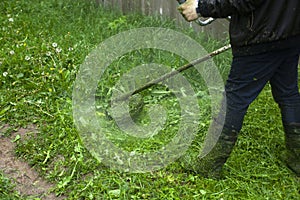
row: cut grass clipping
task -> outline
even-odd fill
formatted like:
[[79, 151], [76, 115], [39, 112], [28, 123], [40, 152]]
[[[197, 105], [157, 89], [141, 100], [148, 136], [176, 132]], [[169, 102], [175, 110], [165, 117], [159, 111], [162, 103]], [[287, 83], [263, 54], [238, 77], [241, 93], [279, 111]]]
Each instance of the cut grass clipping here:
[[[38, 133], [30, 135], [26, 140], [17, 140], [16, 155], [27, 162], [37, 170], [40, 175], [56, 186], [52, 189], [58, 196], [63, 195], [70, 199], [299, 199], [299, 180], [286, 167], [281, 158], [285, 148], [279, 111], [271, 96], [269, 85], [250, 107], [236, 147], [224, 169], [225, 179], [219, 181], [202, 178], [196, 174], [188, 173], [176, 162], [161, 170], [150, 173], [134, 174], [118, 172], [106, 167], [93, 158], [80, 141], [77, 130], [74, 126], [72, 116], [72, 87], [79, 67], [89, 53], [102, 41], [122, 31], [140, 27], [162, 27], [184, 32], [202, 44], [210, 52], [224, 45], [192, 30], [176, 28], [175, 22], [158, 17], [149, 17], [133, 14], [124, 16], [112, 9], [104, 9], [96, 5], [93, 1], [79, 0], [75, 1], [67, 0], [33, 0], [29, 1], [21, 0], [2, 0], [0, 4], [0, 91], [0, 124], [9, 124], [15, 128], [33, 124], [37, 125]], [[112, 140], [125, 149], [152, 150], [167, 142], [177, 128], [178, 106], [176, 99], [163, 87], [157, 86], [141, 94], [147, 104], [159, 102], [168, 112], [168, 121], [165, 133], [139, 142], [115, 130], [114, 126], [109, 125]], [[150, 50], [134, 51], [112, 64], [106, 72], [105, 84], [99, 85], [97, 92], [98, 100], [110, 93], [110, 89], [114, 84], [114, 78], [120, 77], [124, 70], [150, 61], [172, 66], [182, 66], [186, 61], [165, 52]], [[0, 199], [33, 199], [18, 193], [6, 174], [0, 173]], [[183, 73], [199, 96], [199, 104], [210, 104], [201, 79], [193, 69]], [[213, 59], [226, 80], [231, 60], [230, 51]], [[105, 102], [97, 101], [97, 111], [100, 117], [105, 117]], [[137, 117], [137, 123], [147, 124], [150, 120], [146, 117]], [[202, 121], [200, 129], [206, 130], [209, 124], [209, 113], [206, 121]], [[14, 128], [4, 134], [5, 138], [11, 134]], [[147, 115], [147, 106], [140, 114]]]

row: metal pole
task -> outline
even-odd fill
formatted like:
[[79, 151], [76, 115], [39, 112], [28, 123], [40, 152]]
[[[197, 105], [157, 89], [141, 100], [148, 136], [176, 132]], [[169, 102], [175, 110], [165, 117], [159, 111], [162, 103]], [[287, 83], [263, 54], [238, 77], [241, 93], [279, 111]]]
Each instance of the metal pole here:
[[175, 70], [165, 74], [162, 76], [147, 83], [139, 88], [135, 89], [135, 90], [124, 95], [120, 97], [116, 98], [112, 100], [112, 103], [115, 103], [126, 100], [131, 96], [147, 89], [158, 83], [162, 82], [163, 81], [180, 73], [181, 72], [186, 70], [192, 67], [209, 59], [226, 51], [232, 48], [230, 44], [225, 46], [224, 46], [208, 54], [203, 57], [196, 59], [191, 62], [187, 64], [182, 66], [179, 68]]

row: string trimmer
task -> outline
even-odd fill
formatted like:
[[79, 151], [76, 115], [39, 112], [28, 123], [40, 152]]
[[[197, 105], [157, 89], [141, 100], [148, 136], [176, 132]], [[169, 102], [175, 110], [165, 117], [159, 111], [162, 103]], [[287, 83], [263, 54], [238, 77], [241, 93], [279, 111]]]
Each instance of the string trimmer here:
[[231, 47], [231, 45], [229, 44], [218, 49], [200, 58], [196, 59], [191, 62], [184, 65], [175, 70], [165, 74], [158, 78], [153, 80], [138, 88], [131, 92], [129, 92], [124, 95], [119, 97], [112, 100], [112, 103], [117, 103], [121, 101], [125, 101], [126, 100], [133, 95], [141, 92], [153, 86], [158, 83], [159, 83], [176, 75], [194, 66], [210, 59], [217, 55], [218, 55], [230, 49]]
[[[112, 99], [111, 103], [113, 104], [122, 102], [123, 101], [127, 100], [130, 98], [131, 102], [130, 109], [131, 113], [134, 113], [135, 111], [139, 112], [140, 111], [142, 106], [144, 105], [141, 98], [134, 94], [137, 94], [149, 88], [170, 78], [194, 66], [210, 59], [217, 55], [218, 55], [230, 49], [231, 49], [231, 45], [226, 45], [200, 58], [194, 60], [182, 66], [177, 69], [165, 74], [158, 78], [153, 80], [134, 90], [114, 99]], [[205, 20], [201, 20], [200, 18], [195, 21], [198, 25], [202, 26], [206, 26], [217, 19], [212, 18], [209, 18]], [[181, 4], [185, 2], [187, 0], [177, 0], [179, 4]]]

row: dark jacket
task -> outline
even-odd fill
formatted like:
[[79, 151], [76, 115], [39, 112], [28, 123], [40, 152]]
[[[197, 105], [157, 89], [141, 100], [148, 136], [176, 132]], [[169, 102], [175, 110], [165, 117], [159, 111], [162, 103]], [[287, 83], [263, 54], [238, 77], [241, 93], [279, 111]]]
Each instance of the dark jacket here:
[[202, 17], [206, 17], [223, 18], [231, 15], [230, 30], [230, 37], [233, 53], [233, 55], [246, 55], [260, 53], [271, 50], [300, 46], [300, 0], [199, 0], [199, 5], [198, 9]]

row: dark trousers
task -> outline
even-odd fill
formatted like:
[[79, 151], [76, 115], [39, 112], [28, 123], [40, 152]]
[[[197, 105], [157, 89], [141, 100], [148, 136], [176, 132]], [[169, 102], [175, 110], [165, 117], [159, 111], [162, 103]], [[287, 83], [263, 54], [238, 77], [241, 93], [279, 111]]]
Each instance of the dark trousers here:
[[274, 100], [277, 102], [281, 110], [283, 124], [300, 123], [300, 97], [298, 85], [298, 66], [300, 50], [300, 47], [295, 48], [273, 51], [261, 54], [255, 55], [235, 57], [233, 59], [231, 70], [225, 87], [226, 101], [226, 114], [224, 127], [238, 131], [239, 132], [242, 127], [243, 120], [249, 106], [259, 94], [268, 82], [270, 83]]

